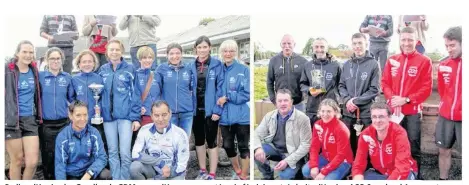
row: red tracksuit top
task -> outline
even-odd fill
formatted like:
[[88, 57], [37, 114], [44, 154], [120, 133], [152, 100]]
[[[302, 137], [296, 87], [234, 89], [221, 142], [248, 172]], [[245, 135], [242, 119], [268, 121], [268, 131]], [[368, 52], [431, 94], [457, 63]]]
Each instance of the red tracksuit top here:
[[462, 121], [462, 64], [462, 60], [460, 57], [455, 59], [450, 58], [440, 63], [438, 70], [438, 91], [441, 97], [440, 102], [440, 116], [453, 121]]
[[390, 122], [387, 135], [383, 141], [380, 144], [377, 139], [377, 131], [373, 126], [367, 127], [361, 134], [359, 138], [356, 156], [352, 168], [352, 177], [359, 174], [363, 175], [367, 165], [367, 157], [370, 156], [371, 163], [374, 168], [382, 174], [388, 176], [388, 180], [403, 180], [407, 179], [410, 171], [418, 172], [416, 161], [411, 156], [411, 150], [406, 131], [398, 124]]
[[431, 59], [415, 51], [410, 54], [397, 54], [392, 56], [387, 60], [382, 76], [382, 89], [385, 97], [390, 105], [392, 96], [408, 97], [410, 99], [410, 103], [402, 105], [402, 113], [405, 115], [412, 115], [418, 113], [421, 107], [421, 104], [431, 95], [432, 89], [432, 64]]
[[326, 176], [332, 171], [339, 167], [340, 163], [346, 162], [351, 164], [353, 161], [353, 155], [349, 139], [350, 133], [348, 129], [345, 124], [336, 118], [333, 118], [328, 124], [319, 119], [314, 125], [312, 133], [313, 137], [311, 142], [310, 153], [309, 167], [311, 168], [318, 167], [319, 161], [319, 151], [322, 147], [322, 155], [330, 162], [320, 170], [320, 174], [321, 173]]

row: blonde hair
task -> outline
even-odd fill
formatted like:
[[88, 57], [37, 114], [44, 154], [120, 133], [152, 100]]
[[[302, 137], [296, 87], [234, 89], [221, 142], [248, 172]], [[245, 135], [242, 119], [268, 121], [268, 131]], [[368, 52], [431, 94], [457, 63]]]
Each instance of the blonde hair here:
[[73, 62], [76, 66], [77, 68], [81, 70], [79, 67], [79, 64], [82, 57], [86, 55], [91, 55], [93, 59], [94, 63], [93, 71], [96, 71], [98, 69], [99, 65], [99, 61], [97, 57], [94, 52], [88, 49], [81, 51], [74, 60], [74, 62]]
[[108, 59], [109, 58], [108, 55], [108, 49], [110, 45], [110, 44], [115, 43], [119, 44], [121, 49], [122, 54], [124, 54], [125, 50], [123, 43], [123, 42], [114, 38], [114, 39], [109, 40], [107, 44], [106, 45], [106, 51], [105, 55]]
[[235, 50], [235, 54], [234, 57], [237, 61], [238, 57], [238, 46], [236, 42], [237, 41], [235, 41], [231, 39], [227, 40], [226, 40], [220, 45], [219, 50], [219, 55], [223, 62], [223, 54], [225, 50], [227, 50], [231, 49]]
[[137, 52], [137, 56], [138, 60], [140, 60], [144, 57], [150, 55], [154, 60], [155, 58], [155, 54], [152, 48], [151, 48], [147, 46], [142, 46], [144, 47], [140, 47]]
[[317, 112], [318, 112], [317, 114], [318, 118], [322, 118], [320, 116], [320, 111], [323, 106], [328, 106], [332, 108], [336, 113], [336, 117], [341, 119], [340, 108], [338, 104], [335, 100], [328, 98], [327, 98], [320, 102], [319, 107]]

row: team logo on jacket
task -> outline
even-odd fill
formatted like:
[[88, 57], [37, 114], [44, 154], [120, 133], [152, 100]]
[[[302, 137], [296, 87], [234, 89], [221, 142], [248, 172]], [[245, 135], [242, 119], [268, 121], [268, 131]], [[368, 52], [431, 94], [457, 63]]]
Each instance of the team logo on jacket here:
[[77, 87], [77, 95], [81, 95], [84, 94], [82, 90], [84, 88], [82, 87], [84, 86], [80, 85], [78, 86]]
[[444, 73], [442, 74], [444, 81], [445, 84], [449, 84], [450, 82], [450, 74], [448, 73]]
[[67, 85], [67, 83], [65, 79], [66, 78], [60, 77], [58, 80], [58, 85], [63, 87]]
[[397, 76], [398, 70], [400, 66], [400, 63], [397, 61], [393, 59], [390, 59], [389, 61], [392, 67], [391, 68], [391, 74], [393, 77]]
[[144, 84], [144, 80], [143, 79], [139, 79], [139, 83], [142, 87]]
[[189, 80], [189, 74], [187, 72], [183, 72], [182, 77], [183, 75], [183, 80]]
[[294, 67], [294, 68], [298, 68], [299, 66], [295, 64]]
[[29, 87], [29, 85], [26, 81], [22, 81], [19, 85], [18, 83], [19, 89], [25, 89]]
[[328, 141], [328, 143], [335, 143], [335, 137], [332, 135], [330, 135]]
[[326, 73], [326, 80], [332, 80], [333, 76], [333, 74], [331, 73]]
[[385, 148], [385, 151], [386, 153], [391, 155], [392, 153], [392, 144], [387, 144]]
[[45, 79], [45, 86], [50, 86], [50, 81], [52, 80], [48, 79]]
[[418, 68], [415, 66], [410, 66], [410, 68], [408, 70], [408, 75], [412, 77], [415, 77], [416, 76], [418, 72]]
[[87, 141], [87, 153], [86, 154], [88, 157], [91, 156], [91, 141], [89, 138]]
[[323, 141], [321, 140], [323, 140], [323, 135], [322, 135], [324, 130], [323, 129], [320, 125], [316, 124], [314, 126], [317, 131], [317, 133], [319, 140]]
[[119, 80], [122, 81], [126, 81], [126, 79], [124, 75], [122, 74], [121, 73], [118, 77]]
[[444, 66], [440, 65], [439, 68], [439, 69], [441, 72], [445, 72], [452, 73], [452, 68], [448, 66]]
[[362, 82], [363, 81], [367, 79], [368, 75], [367, 72], [362, 72], [361, 77]]
[[369, 150], [369, 154], [371, 155], [374, 153], [374, 149], [376, 146], [376, 144], [372, 137], [368, 135], [363, 135], [363, 138], [366, 143], [368, 143]]
[[70, 153], [73, 153], [74, 152], [74, 148], [75, 144], [74, 142], [70, 142], [69, 145], [69, 149]]
[[167, 77], [170, 78], [173, 76], [172, 73], [172, 71], [167, 71]]
[[35, 82], [33, 77], [31, 77], [27, 80], [30, 80], [28, 81], [32, 86], [34, 83]]
[[210, 80], [214, 80], [215, 78], [215, 71], [214, 70], [210, 70], [209, 73], [209, 78]]

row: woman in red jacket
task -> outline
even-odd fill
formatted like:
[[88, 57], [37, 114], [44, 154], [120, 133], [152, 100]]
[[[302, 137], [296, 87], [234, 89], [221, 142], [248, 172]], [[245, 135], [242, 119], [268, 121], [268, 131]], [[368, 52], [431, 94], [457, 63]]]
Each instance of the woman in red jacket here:
[[[310, 149], [310, 161], [304, 165], [302, 169], [303, 176], [307, 178], [311, 178], [315, 180], [341, 180], [349, 173], [353, 159], [353, 155], [349, 139], [350, 133], [345, 124], [339, 120], [340, 114], [340, 108], [334, 100], [330, 99], [325, 99], [320, 103], [318, 113], [320, 119], [313, 125], [313, 136]], [[319, 152], [322, 148], [322, 152], [320, 155]]]

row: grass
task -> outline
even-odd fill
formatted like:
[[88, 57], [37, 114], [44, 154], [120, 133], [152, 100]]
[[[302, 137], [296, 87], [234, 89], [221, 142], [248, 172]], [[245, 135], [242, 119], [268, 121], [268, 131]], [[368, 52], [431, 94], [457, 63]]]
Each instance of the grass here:
[[254, 73], [254, 99], [256, 100], [260, 100], [264, 99], [268, 97], [268, 94], [266, 84], [267, 74], [268, 68], [266, 67], [255, 67]]

